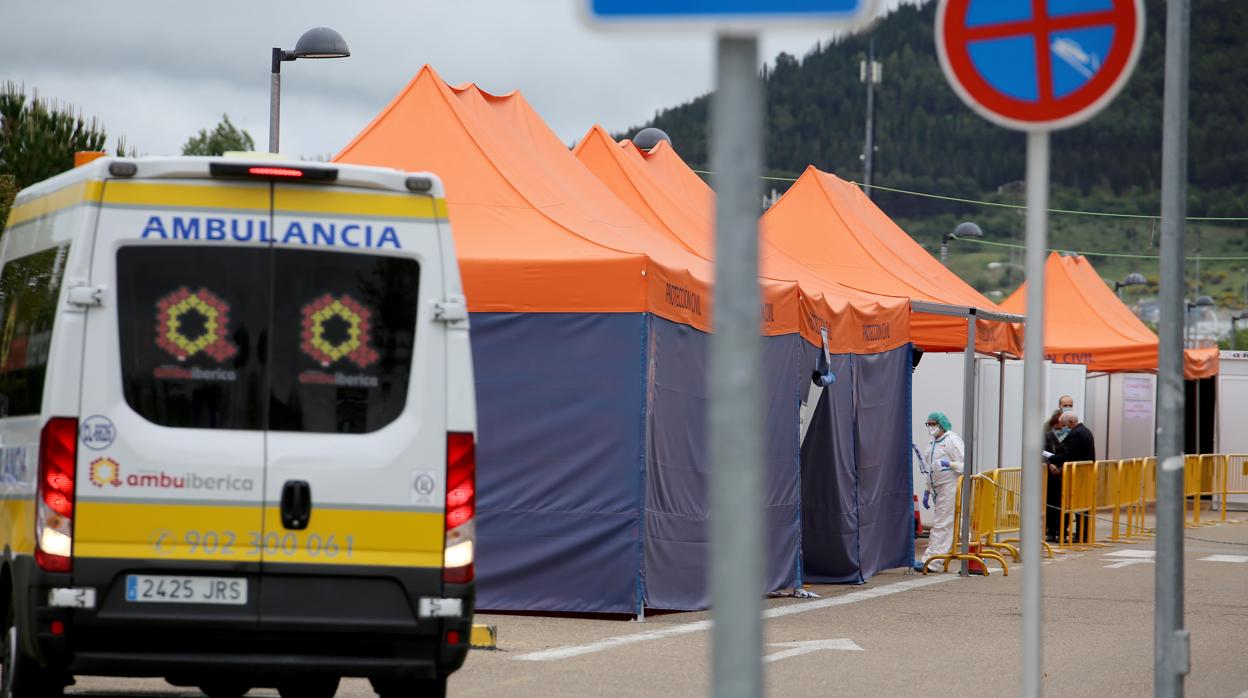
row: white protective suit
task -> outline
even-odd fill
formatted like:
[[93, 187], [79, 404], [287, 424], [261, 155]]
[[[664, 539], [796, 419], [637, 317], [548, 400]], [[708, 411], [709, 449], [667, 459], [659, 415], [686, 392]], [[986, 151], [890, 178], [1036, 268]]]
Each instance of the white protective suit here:
[[[921, 559], [922, 563], [935, 556], [950, 553], [953, 541], [954, 513], [956, 500], [958, 475], [963, 472], [964, 460], [964, 442], [953, 430], [934, 436], [924, 456], [924, 466], [928, 468], [930, 476], [927, 480], [927, 488], [936, 499], [931, 505], [933, 509], [933, 521], [929, 536], [928, 546]], [[949, 460], [949, 466], [941, 466], [941, 460]]]

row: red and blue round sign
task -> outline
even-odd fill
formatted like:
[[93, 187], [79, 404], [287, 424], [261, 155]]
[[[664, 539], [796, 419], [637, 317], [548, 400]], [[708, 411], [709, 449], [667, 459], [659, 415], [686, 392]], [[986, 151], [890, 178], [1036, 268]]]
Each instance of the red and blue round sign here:
[[938, 56], [949, 83], [965, 102], [984, 117], [1006, 127], [1027, 131], [1052, 130], [1073, 126], [1092, 117], [1112, 100], [1129, 79], [1141, 52], [1144, 34], [1144, 0], [939, 0], [935, 31]]

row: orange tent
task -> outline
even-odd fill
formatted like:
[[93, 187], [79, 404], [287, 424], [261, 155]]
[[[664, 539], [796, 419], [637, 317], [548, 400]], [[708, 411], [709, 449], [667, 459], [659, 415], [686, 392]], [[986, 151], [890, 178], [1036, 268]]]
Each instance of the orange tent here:
[[[1139, 320], [1105, 283], [1084, 256], [1064, 257], [1052, 252], [1045, 265], [1045, 328], [1044, 341], [1046, 358], [1058, 363], [1085, 364], [1090, 371], [1118, 372], [1123, 371], [1157, 371], [1159, 341], [1157, 335]], [[1212, 377], [1219, 370], [1217, 349], [1185, 350], [1185, 374], [1188, 379]], [[1026, 305], [1026, 283], [1001, 304], [1007, 309], [1022, 312]]]
[[[679, 181], [681, 170], [693, 178], [675, 186], [669, 181], [660, 179], [647, 165], [647, 160], [655, 158], [655, 153], [645, 156], [629, 141], [616, 144], [601, 126], [593, 126], [573, 151], [577, 157], [627, 205], [653, 228], [663, 232], [687, 250], [703, 259], [712, 260], [714, 255], [714, 192], [680, 160], [666, 143], [659, 145], [680, 164], [667, 173]], [[910, 317], [908, 300], [901, 298], [868, 294], [813, 277], [807, 270], [795, 265], [767, 269], [769, 279], [797, 279], [802, 290], [802, 334], [814, 344], [821, 344], [820, 329], [829, 328], [829, 348], [837, 353], [878, 351], [899, 346], [908, 341]]]
[[[449, 86], [427, 65], [410, 83], [334, 160], [436, 172], [445, 183], [469, 309], [473, 312], [647, 312], [706, 331], [711, 330], [713, 264], [653, 227], [586, 170], [518, 92], [500, 96], [488, 94], [472, 84]], [[809, 338], [813, 315], [834, 330], [829, 334], [840, 342], [832, 351], [871, 352], [888, 350], [910, 341], [903, 322], [885, 342], [860, 327], [890, 321], [884, 308], [854, 308], [855, 313], [819, 312], [802, 307], [803, 299], [795, 281], [760, 280], [764, 309], [763, 334], [776, 335], [802, 331]]]
[[[975, 309], [980, 315], [1005, 315], [1005, 311], [968, 285], [929, 254], [854, 185], [811, 167], [762, 218], [763, 270], [803, 267], [823, 278], [863, 292], [901, 297], [928, 304]], [[966, 349], [967, 325], [965, 317], [916, 311], [911, 320], [912, 341], [926, 350], [957, 351]], [[979, 319], [976, 324], [976, 349], [983, 352], [1021, 355], [1020, 327], [1014, 324]]]

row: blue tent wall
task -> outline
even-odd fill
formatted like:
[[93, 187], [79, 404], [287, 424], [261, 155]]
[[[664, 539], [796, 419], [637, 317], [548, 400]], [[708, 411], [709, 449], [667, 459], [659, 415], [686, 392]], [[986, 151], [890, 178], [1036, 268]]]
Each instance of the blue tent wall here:
[[832, 355], [831, 368], [837, 380], [824, 391], [814, 411], [807, 436], [801, 448], [802, 568], [804, 582], [837, 583], [861, 581], [857, 541], [858, 516], [855, 469], [854, 422], [853, 355]]
[[882, 354], [855, 356], [854, 382], [857, 393], [856, 447], [857, 451], [859, 560], [864, 581], [884, 569], [908, 566], [912, 563], [914, 522], [910, 437], [911, 421], [911, 354], [909, 345]]
[[[710, 335], [646, 314], [472, 314], [472, 336], [478, 404], [478, 608], [634, 614], [643, 600], [653, 608], [696, 609], [709, 606], [706, 372]], [[801, 564], [805, 582], [859, 582], [883, 569], [906, 564], [913, 550], [908, 451], [910, 376], [908, 347], [873, 356], [832, 356], [837, 382], [822, 395], [805, 445], [797, 445], [797, 412], [817, 351], [797, 335], [764, 338], [763, 382], [766, 387], [765, 504], [768, 591], [793, 587]]]
[[838, 380], [822, 394], [801, 452], [802, 532], [802, 581], [822, 583], [861, 583], [881, 570], [907, 565], [913, 556], [913, 516], [909, 446], [910, 384], [911, 378], [910, 345], [879, 354], [858, 356], [834, 354], [831, 367]]
[[638, 608], [641, 487], [644, 463], [644, 389], [647, 319], [644, 314], [526, 314], [474, 313], [471, 317], [471, 337], [477, 389], [478, 429], [477, 462], [477, 607], [484, 609], [633, 613]]
[[[658, 317], [651, 317], [649, 336], [648, 444], [649, 454], [645, 487], [644, 582], [647, 606], [666, 609], [701, 609], [709, 606], [709, 450], [706, 417], [708, 402], [707, 370], [710, 335]], [[795, 581], [799, 534], [798, 488], [797, 397], [801, 377], [809, 372], [798, 364], [803, 358], [799, 334], [763, 338], [763, 384], [766, 390], [764, 464], [766, 583], [768, 590], [792, 587]]]

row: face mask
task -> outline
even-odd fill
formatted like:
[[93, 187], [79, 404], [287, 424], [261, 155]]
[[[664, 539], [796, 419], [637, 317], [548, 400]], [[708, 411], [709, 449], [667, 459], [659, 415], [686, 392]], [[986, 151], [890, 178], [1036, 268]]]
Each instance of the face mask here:
[[1061, 441], [1071, 432], [1070, 428], [1066, 427], [1062, 427], [1056, 430], [1056, 435], [1059, 441]]
[[1063, 413], [1067, 413], [1072, 411], [1074, 407], [1070, 407], [1069, 406], [1065, 407], [1061, 407], [1061, 412]]
[[935, 436], [939, 428], [938, 426], [928, 426], [927, 429], [929, 435]]

